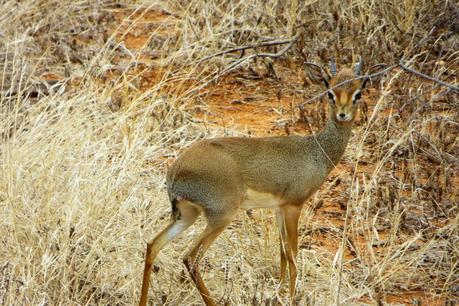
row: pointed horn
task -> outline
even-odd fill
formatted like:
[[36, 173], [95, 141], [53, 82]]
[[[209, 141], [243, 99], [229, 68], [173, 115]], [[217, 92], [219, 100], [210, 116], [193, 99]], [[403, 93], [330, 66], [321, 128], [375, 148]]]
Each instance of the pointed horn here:
[[354, 71], [356, 76], [360, 76], [363, 65], [363, 59], [360, 55], [359, 57], [359, 61], [356, 65], [355, 67], [355, 71]]
[[333, 77], [334, 76], [335, 76], [337, 72], [337, 69], [336, 64], [334, 58], [331, 58], [330, 61], [330, 71]]

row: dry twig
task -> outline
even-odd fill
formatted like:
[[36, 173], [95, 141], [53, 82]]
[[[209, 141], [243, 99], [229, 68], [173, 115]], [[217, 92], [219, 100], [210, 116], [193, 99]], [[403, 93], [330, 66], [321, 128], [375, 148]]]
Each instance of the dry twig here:
[[230, 65], [221, 72], [216, 75], [215, 78], [221, 77], [222, 76], [237, 68], [245, 62], [254, 59], [258, 57], [262, 57], [277, 58], [281, 56], [289, 50], [298, 39], [300, 35], [296, 34], [289, 42], [288, 45], [278, 52], [276, 53], [257, 53], [240, 59]]
[[199, 90], [205, 87], [209, 84], [226, 74], [234, 70], [245, 62], [254, 59], [258, 57], [262, 57], [277, 58], [281, 56], [287, 52], [294, 44], [298, 39], [300, 34], [296, 34], [293, 38], [289, 40], [288, 45], [283, 48], [283, 49], [276, 53], [257, 53], [240, 59], [236, 61], [224, 69], [220, 72], [216, 73], [211, 79], [198, 88], [196, 89]]
[[237, 47], [223, 51], [217, 53], [209, 56], [207, 56], [199, 60], [198, 63], [208, 60], [215, 57], [234, 52], [240, 51], [244, 51], [248, 49], [256, 49], [254, 48], [273, 46], [277, 45], [288, 44], [292, 42], [292, 38], [287, 40], [282, 40], [265, 42], [253, 45], [252, 45]]
[[401, 60], [398, 65], [400, 68], [410, 73], [439, 84], [442, 86], [450, 88], [452, 90], [459, 92], [459, 87], [445, 82], [436, 78], [430, 76], [422, 73], [406, 66], [406, 64], [405, 66]]

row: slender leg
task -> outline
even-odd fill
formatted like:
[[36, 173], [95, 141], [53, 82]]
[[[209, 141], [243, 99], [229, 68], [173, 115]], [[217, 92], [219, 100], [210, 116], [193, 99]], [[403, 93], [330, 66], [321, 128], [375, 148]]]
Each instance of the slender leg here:
[[171, 220], [170, 224], [153, 239], [147, 244], [143, 279], [140, 302], [139, 301], [139, 306], [147, 306], [147, 299], [150, 275], [151, 275], [151, 269], [155, 258], [159, 252], [166, 244], [193, 224], [201, 212], [195, 207], [189, 205], [191, 204], [183, 204], [182, 202], [177, 204], [177, 208], [181, 211], [175, 218]]
[[287, 243], [288, 247], [286, 248], [287, 252], [286, 252], [289, 270], [290, 288], [290, 292], [291, 302], [294, 298], [296, 293], [297, 267], [296, 269], [296, 258], [298, 251], [298, 223], [301, 212], [301, 206], [289, 205], [281, 208], [283, 212], [285, 228], [286, 228], [288, 242]]
[[286, 240], [287, 235], [284, 220], [283, 212], [279, 209], [276, 213], [276, 217], [280, 236], [279, 238], [280, 242], [280, 278], [279, 280], [281, 284], [283, 283], [285, 279], [286, 265], [287, 261], [286, 260]]
[[208, 224], [206, 228], [202, 233], [190, 251], [185, 257], [183, 261], [194, 283], [202, 297], [204, 301], [207, 306], [214, 306], [216, 305], [202, 279], [199, 270], [199, 262], [202, 257], [211, 244], [228, 225], [232, 220], [218, 222], [212, 221], [214, 222]]

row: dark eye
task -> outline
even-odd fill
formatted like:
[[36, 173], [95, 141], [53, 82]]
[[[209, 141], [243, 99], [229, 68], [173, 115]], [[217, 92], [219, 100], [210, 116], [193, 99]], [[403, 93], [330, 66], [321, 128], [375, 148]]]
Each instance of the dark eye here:
[[355, 104], [360, 98], [361, 100], [361, 92], [357, 92], [359, 93], [355, 94], [353, 103], [354, 102]]
[[327, 93], [329, 99], [333, 102], [334, 102], [334, 95], [330, 92]]

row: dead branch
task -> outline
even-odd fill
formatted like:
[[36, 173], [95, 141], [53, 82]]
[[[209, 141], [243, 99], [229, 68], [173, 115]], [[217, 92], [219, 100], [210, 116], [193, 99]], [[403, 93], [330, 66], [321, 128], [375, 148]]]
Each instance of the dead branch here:
[[247, 50], [248, 49], [253, 49], [261, 47], [265, 47], [279, 45], [287, 44], [291, 43], [292, 39], [287, 39], [289, 40], [281, 40], [275, 41], [263, 42], [258, 44], [245, 46], [237, 47], [223, 51], [217, 53], [209, 56], [207, 56], [199, 60], [198, 63], [208, 60], [215, 57], [234, 52]]
[[197, 89], [198, 90], [199, 90], [205, 87], [212, 82], [216, 80], [226, 74], [234, 70], [245, 62], [254, 59], [258, 57], [262, 57], [277, 58], [281, 56], [289, 50], [299, 38], [299, 34], [298, 34], [288, 41], [288, 45], [283, 48], [283, 49], [276, 53], [259, 53], [244, 57], [234, 62], [220, 72], [216, 73], [210, 80], [206, 82]]
[[288, 45], [278, 52], [276, 53], [259, 53], [248, 56], [240, 59], [230, 65], [217, 75], [216, 78], [217, 78], [235, 69], [241, 65], [245, 62], [256, 58], [258, 57], [262, 57], [277, 58], [281, 56], [289, 50], [298, 39], [300, 35], [296, 34], [289, 42]]
[[442, 86], [449, 88], [452, 90], [459, 92], [459, 87], [445, 82], [436, 78], [430, 76], [422, 73], [406, 66], [406, 64], [405, 66], [401, 60], [398, 65], [401, 69], [425, 79], [429, 80], [441, 85]]

